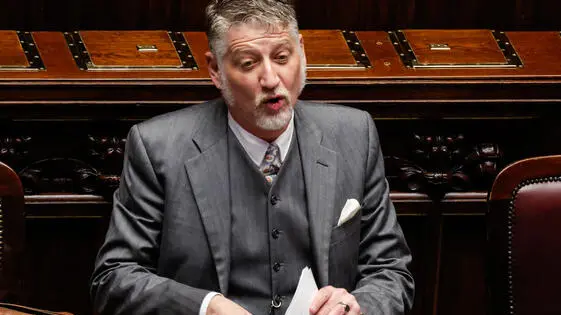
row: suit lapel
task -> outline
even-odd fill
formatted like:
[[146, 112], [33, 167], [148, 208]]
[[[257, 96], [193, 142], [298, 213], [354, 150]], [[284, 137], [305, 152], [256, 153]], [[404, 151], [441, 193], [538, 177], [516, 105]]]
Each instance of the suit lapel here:
[[328, 284], [328, 273], [329, 245], [331, 236], [333, 211], [335, 191], [337, 153], [334, 151], [322, 145], [323, 137], [322, 133], [301, 107], [302, 103], [296, 106], [295, 121], [296, 132], [302, 157], [308, 210], [308, 214], [313, 254], [318, 274], [317, 276], [320, 286], [324, 286]]
[[201, 127], [192, 139], [202, 153], [190, 159], [184, 164], [190, 181], [190, 185], [199, 209], [216, 267], [220, 289], [223, 294], [227, 294], [230, 269], [230, 231], [231, 222], [228, 167], [227, 130], [226, 107], [222, 103], [222, 106], [215, 106], [215, 110], [206, 121], [201, 121]]

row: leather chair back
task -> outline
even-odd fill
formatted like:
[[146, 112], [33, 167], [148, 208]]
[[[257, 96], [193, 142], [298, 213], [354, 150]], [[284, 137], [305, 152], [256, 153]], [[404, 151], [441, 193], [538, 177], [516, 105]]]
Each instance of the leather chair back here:
[[523, 160], [512, 164], [503, 170], [496, 178], [489, 196], [488, 229], [489, 271], [488, 275], [490, 294], [490, 303], [493, 314], [532, 315], [561, 314], [561, 269], [561, 156], [546, 156]]
[[20, 284], [22, 273], [21, 263], [22, 259], [24, 240], [24, 198], [22, 186], [18, 175], [8, 166], [0, 162], [0, 301], [16, 301], [20, 295]]

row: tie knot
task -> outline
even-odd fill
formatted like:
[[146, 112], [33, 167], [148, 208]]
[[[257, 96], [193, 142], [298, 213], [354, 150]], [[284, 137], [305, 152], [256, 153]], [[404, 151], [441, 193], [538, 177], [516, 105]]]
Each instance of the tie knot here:
[[280, 151], [279, 147], [275, 144], [271, 143], [267, 149], [264, 156], [263, 160], [260, 166], [260, 169], [265, 177], [268, 183], [272, 184], [279, 170], [281, 165], [280, 156]]

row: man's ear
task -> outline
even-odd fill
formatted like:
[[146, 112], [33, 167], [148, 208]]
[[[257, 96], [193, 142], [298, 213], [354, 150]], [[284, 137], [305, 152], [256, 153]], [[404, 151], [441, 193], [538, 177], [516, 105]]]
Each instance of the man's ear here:
[[299, 42], [300, 48], [302, 52], [304, 60], [305, 61], [307, 61], [306, 58], [304, 43], [304, 42], [302, 34], [299, 34]]
[[219, 89], [221, 89], [221, 80], [220, 71], [218, 67], [218, 61], [215, 55], [209, 51], [205, 53], [205, 57], [206, 61], [207, 61], [209, 74], [214, 85]]

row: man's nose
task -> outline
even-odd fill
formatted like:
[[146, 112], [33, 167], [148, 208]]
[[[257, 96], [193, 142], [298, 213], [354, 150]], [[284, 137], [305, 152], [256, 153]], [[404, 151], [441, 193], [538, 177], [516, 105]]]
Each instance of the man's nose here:
[[263, 88], [269, 89], [273, 89], [277, 87], [280, 82], [280, 79], [277, 70], [272, 63], [268, 60], [266, 60], [263, 64], [263, 69], [262, 74], [260, 79], [260, 83]]

